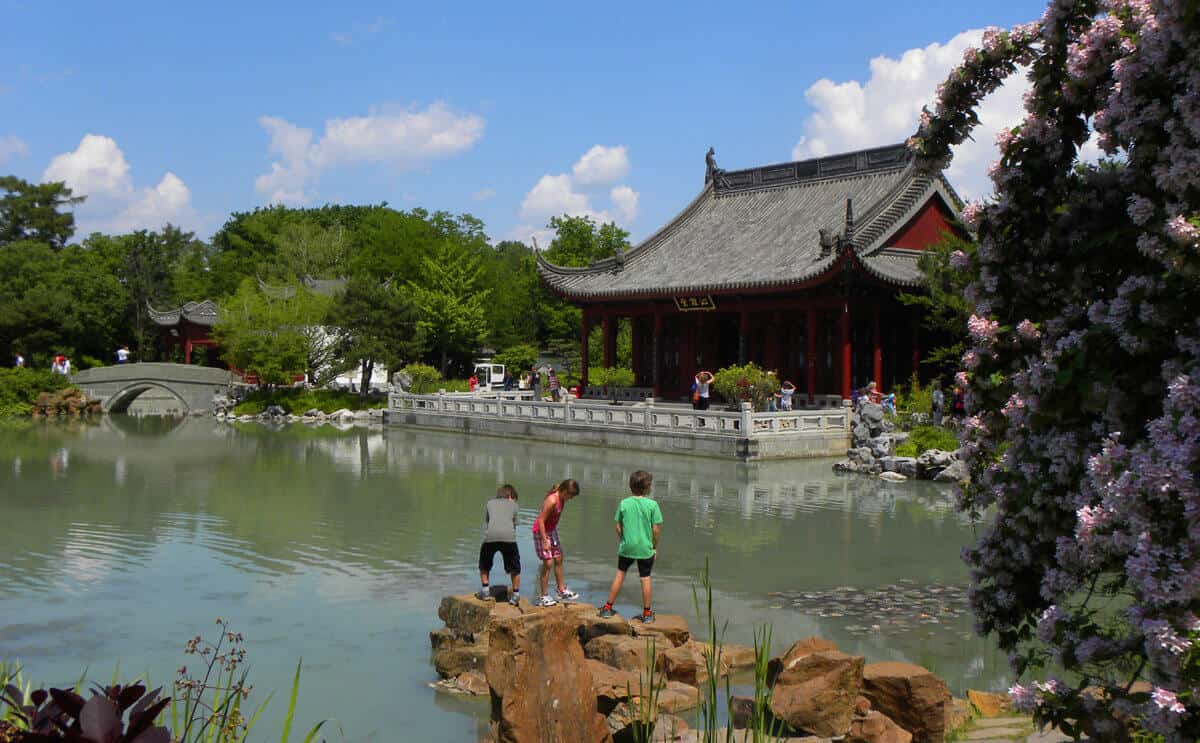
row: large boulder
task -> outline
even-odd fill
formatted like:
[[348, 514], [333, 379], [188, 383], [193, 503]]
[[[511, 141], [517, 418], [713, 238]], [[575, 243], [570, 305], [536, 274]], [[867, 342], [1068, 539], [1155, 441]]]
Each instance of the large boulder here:
[[481, 634], [476, 637], [480, 640], [471, 644], [453, 645], [436, 649], [433, 654], [433, 660], [434, 666], [439, 675], [444, 678], [454, 678], [470, 671], [480, 671], [484, 669], [489, 652], [489, 646], [486, 635]]
[[616, 635], [603, 635], [590, 640], [582, 649], [587, 658], [596, 660], [618, 669], [638, 673], [643, 672], [647, 667], [647, 659], [653, 646], [656, 657], [670, 647], [657, 638]]
[[860, 421], [866, 425], [870, 432], [871, 438], [876, 437], [885, 432], [884, 410], [880, 404], [860, 400], [858, 407], [858, 416]]
[[866, 665], [863, 671], [863, 696], [870, 700], [873, 708], [887, 716], [913, 735], [913, 743], [942, 743], [946, 730], [947, 708], [950, 703], [951, 695], [944, 681], [926, 669], [913, 664], [897, 662], [881, 662]]
[[[677, 647], [686, 643], [690, 640], [691, 636], [687, 621], [681, 615], [667, 614], [657, 614], [654, 622], [646, 623], [639, 621], [633, 621], [629, 623], [634, 636], [667, 638], [671, 646]], [[657, 644], [661, 648], [665, 647], [660, 639]]]
[[597, 709], [603, 714], [609, 714], [620, 703], [626, 701], [632, 696], [640, 696], [642, 687], [642, 673], [617, 669], [597, 660], [587, 659], [586, 662], [591, 673], [596, 693]]
[[1010, 714], [1012, 709], [1010, 700], [1007, 694], [986, 692], [968, 689], [967, 694], [967, 699], [983, 718], [990, 718], [1004, 716]]
[[965, 462], [959, 459], [956, 459], [944, 469], [939, 472], [933, 479], [937, 482], [965, 482], [970, 480], [970, 472]]
[[674, 714], [693, 709], [698, 706], [699, 696], [699, 690], [695, 687], [680, 682], [668, 681], [665, 686], [658, 691], [658, 708], [661, 713], [669, 713]]
[[919, 478], [925, 479], [933, 479], [953, 462], [955, 458], [955, 453], [937, 449], [930, 449], [921, 453], [916, 459]]
[[[694, 686], [700, 686], [707, 682], [709, 675], [707, 660], [701, 648], [696, 643], [687, 643], [678, 647], [666, 650], [658, 655], [657, 662], [658, 669], [666, 679]], [[719, 658], [717, 660], [718, 676], [725, 675]]]
[[837, 650], [837, 646], [832, 642], [816, 636], [812, 636], [795, 642], [781, 655], [771, 659], [768, 663], [767, 680], [768, 686], [774, 686], [779, 674], [803, 658], [815, 652]]
[[482, 632], [485, 628], [489, 617], [497, 606], [496, 602], [482, 601], [471, 594], [443, 597], [438, 610], [438, 616], [445, 624], [448, 629], [472, 633]]
[[880, 458], [880, 463], [884, 471], [897, 473], [903, 475], [909, 479], [916, 479], [918, 476], [918, 467], [916, 458], [910, 457], [888, 456]]
[[591, 672], [578, 641], [579, 618], [562, 607], [558, 610], [539, 611], [508, 618], [494, 618], [489, 626], [490, 646], [486, 664], [486, 673], [492, 696], [492, 716], [498, 743], [537, 743], [554, 740], [611, 742], [612, 738], [604, 716], [596, 709], [596, 690]]
[[864, 658], [860, 656], [850, 656], [836, 650], [822, 650], [800, 657], [782, 669], [775, 678], [770, 706], [771, 714], [794, 731], [818, 736], [831, 737], [844, 735], [849, 729], [855, 708], [855, 701], [862, 689]]
[[844, 743], [911, 743], [914, 737], [885, 715], [875, 710], [870, 710], [864, 715], [856, 715], [851, 722], [850, 730], [844, 739]]
[[568, 605], [568, 610], [576, 614], [581, 622], [579, 630], [579, 639], [581, 644], [585, 645], [594, 638], [604, 635], [620, 635], [629, 636], [633, 634], [632, 623], [619, 615], [608, 618], [601, 618], [596, 607], [588, 604], [581, 603]]

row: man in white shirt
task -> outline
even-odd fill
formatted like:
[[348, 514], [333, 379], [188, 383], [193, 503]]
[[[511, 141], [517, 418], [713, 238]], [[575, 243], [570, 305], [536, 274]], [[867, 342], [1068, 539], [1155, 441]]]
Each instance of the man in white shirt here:
[[130, 357], [130, 352], [127, 345], [124, 345], [116, 351], [116, 359], [118, 364], [124, 364], [128, 362]]

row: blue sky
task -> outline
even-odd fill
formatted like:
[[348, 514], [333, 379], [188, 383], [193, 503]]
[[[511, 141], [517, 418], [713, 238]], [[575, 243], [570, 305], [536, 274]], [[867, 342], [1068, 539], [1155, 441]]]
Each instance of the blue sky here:
[[[0, 0], [0, 171], [32, 180], [63, 179], [90, 198], [77, 214], [82, 229], [154, 228], [167, 219], [209, 236], [230, 213], [265, 204], [377, 203], [472, 213], [484, 220], [492, 238], [546, 239], [545, 218], [564, 211], [614, 219], [640, 239], [681, 209], [702, 186], [705, 150], [713, 145], [719, 165], [730, 169], [899, 141], [914, 129], [916, 112], [973, 38], [967, 31], [1026, 22], [1042, 14], [1042, 0], [821, 3], [392, 3], [97, 3]], [[970, 197], [984, 194], [993, 135], [984, 131], [951, 169], [952, 181]], [[1019, 120], [1020, 89], [1012, 84], [987, 103], [990, 128]]]

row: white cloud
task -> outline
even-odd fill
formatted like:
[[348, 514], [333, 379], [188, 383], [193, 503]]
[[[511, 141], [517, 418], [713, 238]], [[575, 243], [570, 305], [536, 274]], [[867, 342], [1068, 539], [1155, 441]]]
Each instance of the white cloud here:
[[635, 219], [638, 212], [639, 200], [639, 194], [627, 185], [621, 185], [613, 188], [610, 193], [610, 198], [613, 203], [617, 213], [623, 222], [631, 222]]
[[591, 213], [589, 196], [575, 190], [571, 176], [566, 174], [554, 175], [543, 175], [522, 201], [520, 215], [525, 219], [540, 217], [558, 216], [563, 214], [578, 215]]
[[0, 137], [0, 164], [14, 157], [28, 155], [29, 151], [27, 144], [21, 139], [14, 135], [5, 135]]
[[129, 165], [115, 140], [106, 136], [86, 134], [75, 151], [61, 154], [53, 158], [43, 175], [43, 181], [63, 181], [78, 195], [85, 195], [89, 197], [124, 196], [132, 190], [132, 184]]
[[383, 17], [377, 17], [374, 21], [368, 24], [356, 24], [354, 31], [334, 31], [330, 33], [330, 38], [336, 43], [343, 46], [347, 46], [353, 43], [357, 35], [365, 35], [377, 34], [383, 30], [393, 22], [391, 19]]
[[[797, 159], [901, 142], [916, 131], [922, 106], [932, 104], [937, 86], [961, 60], [966, 47], [979, 45], [983, 30], [967, 30], [943, 44], [935, 43], [925, 47], [907, 50], [897, 59], [880, 55], [870, 61], [870, 78], [864, 84], [854, 80], [838, 83], [828, 79], [820, 79], [805, 91], [805, 98], [815, 110], [804, 123], [802, 136], [793, 149], [792, 156]], [[1019, 72], [984, 101], [979, 113], [981, 122], [970, 139], [955, 149], [954, 159], [946, 175], [964, 197], [981, 197], [991, 192], [991, 185], [985, 172], [997, 155], [994, 143], [996, 131], [1019, 123], [1023, 116], [1022, 97], [1029, 84]]]
[[94, 231], [125, 232], [141, 229], [157, 230], [168, 222], [189, 229], [197, 229], [200, 221], [191, 203], [191, 193], [184, 181], [172, 172], [167, 172], [155, 187], [135, 189], [130, 167], [116, 141], [108, 136], [86, 134], [75, 150], [54, 157], [42, 176], [42, 181], [63, 181], [78, 196], [86, 196], [86, 201], [75, 209], [77, 233], [83, 235]]
[[574, 182], [586, 186], [611, 184], [627, 176], [631, 167], [626, 146], [607, 147], [602, 145], [595, 145], [584, 154], [573, 166]]
[[472, 200], [476, 202], [480, 202], [489, 200], [495, 197], [497, 192], [493, 187], [484, 187], [472, 193], [471, 196]]
[[[510, 239], [529, 240], [531, 235], [537, 236], [539, 244], [545, 248], [554, 237], [554, 232], [543, 227], [551, 217], [566, 215], [591, 217], [596, 223], [616, 222], [626, 226], [637, 217], [640, 194], [627, 185], [619, 185], [607, 190], [601, 187], [627, 174], [631, 168], [626, 145], [611, 147], [596, 145], [591, 148], [573, 165], [572, 173], [543, 174], [522, 200], [519, 214], [522, 222], [509, 233]], [[612, 207], [606, 209], [596, 209], [593, 205], [593, 198], [607, 195]]]
[[428, 161], [456, 155], [470, 148], [482, 135], [486, 123], [480, 115], [456, 113], [442, 102], [436, 102], [422, 110], [411, 108], [374, 110], [366, 116], [326, 120], [324, 134], [314, 142], [313, 132], [276, 117], [263, 116], [258, 120], [270, 138], [269, 151], [279, 156], [268, 172], [255, 179], [256, 190], [272, 202], [299, 204], [311, 199], [310, 189], [315, 186], [324, 171], [341, 166], [365, 163], [386, 164], [400, 170], [410, 169]]

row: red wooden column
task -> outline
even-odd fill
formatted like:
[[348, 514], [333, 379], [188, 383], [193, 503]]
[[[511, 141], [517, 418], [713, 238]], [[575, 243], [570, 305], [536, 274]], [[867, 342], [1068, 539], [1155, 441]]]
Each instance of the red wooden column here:
[[661, 377], [662, 351], [661, 337], [664, 331], [664, 317], [661, 311], [656, 310], [653, 316], [652, 359], [652, 382], [655, 398], [661, 398], [663, 390]]
[[919, 377], [920, 351], [919, 346], [919, 321], [914, 318], [912, 322], [911, 340], [912, 368], [912, 373]]
[[582, 387], [585, 391], [588, 384], [589, 358], [589, 340], [591, 325], [591, 319], [588, 312], [584, 310], [582, 317], [581, 342], [580, 383]]
[[615, 318], [610, 314], [606, 313], [603, 317], [603, 362], [604, 366], [610, 368], [615, 366], [616, 348]]
[[808, 396], [810, 404], [814, 401], [817, 365], [816, 350], [817, 316], [817, 310], [813, 307], [808, 307], [807, 312], [806, 345], [807, 387]]
[[191, 358], [192, 342], [190, 337], [186, 337], [184, 341], [184, 357], [185, 355], [184, 363], [190, 366], [191, 362]]
[[880, 308], [878, 302], [873, 306], [872, 327], [873, 361], [873, 377], [877, 390], [883, 391], [882, 376], [882, 342], [880, 328]]
[[739, 320], [738, 355], [738, 364], [744, 364], [747, 362], [748, 349], [748, 336], [750, 329], [750, 313], [744, 309], [740, 311]]
[[847, 298], [843, 302], [843, 311], [840, 316], [841, 365], [841, 392], [844, 399], [849, 399], [851, 395], [851, 386], [852, 343], [850, 313]]

